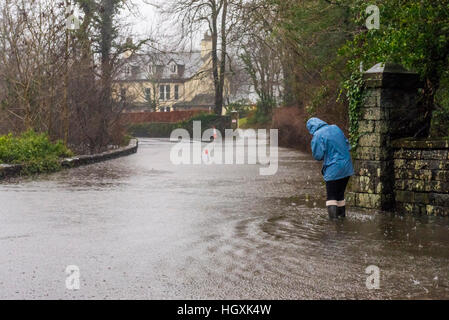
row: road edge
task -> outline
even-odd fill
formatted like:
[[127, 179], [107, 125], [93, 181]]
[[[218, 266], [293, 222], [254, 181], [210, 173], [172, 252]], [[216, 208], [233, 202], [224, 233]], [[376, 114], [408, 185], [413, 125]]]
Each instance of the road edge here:
[[[62, 169], [68, 169], [91, 164], [105, 161], [113, 159], [120, 157], [127, 156], [136, 153], [138, 149], [138, 139], [132, 138], [128, 146], [106, 151], [106, 152], [90, 155], [82, 155], [64, 159], [60, 160], [60, 164]], [[10, 165], [8, 164], [0, 164], [0, 180], [10, 177], [17, 176], [21, 174], [23, 169], [23, 165], [19, 164]]]

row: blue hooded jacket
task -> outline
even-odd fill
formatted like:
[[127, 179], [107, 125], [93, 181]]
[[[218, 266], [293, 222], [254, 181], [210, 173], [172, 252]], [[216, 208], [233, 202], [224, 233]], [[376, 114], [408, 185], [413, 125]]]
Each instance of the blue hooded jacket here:
[[313, 136], [311, 144], [312, 153], [314, 158], [319, 161], [323, 161], [323, 166], [322, 171], [325, 181], [329, 181], [338, 180], [353, 175], [354, 171], [350, 154], [350, 144], [339, 127], [335, 125], [329, 125], [325, 122], [317, 118], [310, 118], [307, 123], [307, 128]]

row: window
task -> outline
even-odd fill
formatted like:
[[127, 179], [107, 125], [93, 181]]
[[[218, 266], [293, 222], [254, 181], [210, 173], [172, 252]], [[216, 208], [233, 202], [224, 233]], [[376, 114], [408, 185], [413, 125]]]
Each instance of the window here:
[[140, 72], [140, 70], [139, 66], [132, 66], [131, 72], [133, 76], [137, 76]]
[[175, 85], [174, 90], [174, 99], [177, 100], [179, 99], [179, 86], [177, 85]]
[[165, 88], [166, 94], [166, 100], [169, 100], [170, 98], [170, 85], [166, 85], [166, 90]]
[[173, 63], [170, 67], [170, 71], [173, 73], [176, 73], [177, 71], [177, 65]]
[[151, 101], [151, 89], [149, 88], [145, 88], [144, 92], [146, 101]]
[[161, 100], [165, 100], [165, 86], [163, 85], [161, 85], [159, 89], [159, 99]]
[[160, 86], [159, 99], [162, 100], [170, 100], [170, 85], [162, 85]]
[[125, 101], [126, 99], [126, 88], [121, 88], [120, 91], [120, 97], [122, 101]]

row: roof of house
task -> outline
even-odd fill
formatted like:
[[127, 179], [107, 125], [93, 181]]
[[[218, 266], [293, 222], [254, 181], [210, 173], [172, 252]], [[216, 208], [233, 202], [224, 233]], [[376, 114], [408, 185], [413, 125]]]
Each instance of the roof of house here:
[[[122, 71], [118, 77], [118, 80], [127, 80], [131, 81], [142, 80], [156, 80], [160, 81], [167, 80], [184, 80], [193, 77], [200, 69], [203, 65], [204, 61], [201, 56], [201, 52], [197, 51], [190, 52], [170, 52], [166, 53], [154, 52], [150, 52], [143, 54], [135, 54], [128, 58], [125, 63]], [[177, 64], [176, 72], [173, 73], [170, 68], [171, 63]], [[127, 67], [131, 67], [131, 72], [127, 74], [125, 71]], [[152, 70], [150, 70], [150, 66], [154, 66]]]
[[174, 104], [174, 107], [196, 107], [207, 106], [207, 107], [216, 105], [215, 104], [215, 96], [212, 94], [197, 94], [191, 101], [181, 102]]

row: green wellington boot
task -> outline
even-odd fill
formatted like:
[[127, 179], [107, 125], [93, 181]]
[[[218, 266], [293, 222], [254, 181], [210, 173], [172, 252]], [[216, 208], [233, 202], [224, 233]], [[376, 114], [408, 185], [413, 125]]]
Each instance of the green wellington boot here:
[[335, 205], [329, 205], [331, 206], [327, 206], [328, 210], [329, 218], [332, 219], [336, 219], [337, 217], [337, 206]]
[[345, 210], [345, 206], [341, 206], [343, 207], [337, 207], [337, 217], [340, 218], [345, 218], [346, 216]]

